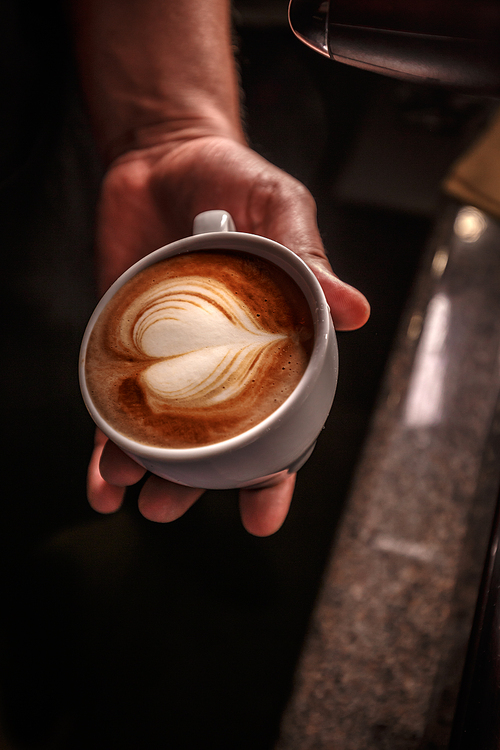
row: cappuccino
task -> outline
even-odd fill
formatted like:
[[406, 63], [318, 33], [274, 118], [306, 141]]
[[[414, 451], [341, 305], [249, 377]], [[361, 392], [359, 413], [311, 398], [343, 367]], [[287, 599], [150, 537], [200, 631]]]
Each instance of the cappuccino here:
[[86, 354], [85, 373], [89, 393], [97, 410], [114, 429], [136, 442], [163, 448], [189, 448], [221, 442], [249, 430], [276, 410], [293, 392], [305, 372], [314, 343], [314, 325], [308, 303], [296, 283], [281, 269], [269, 261], [242, 252], [207, 250], [173, 256], [146, 268], [121, 287], [100, 315], [91, 333]]

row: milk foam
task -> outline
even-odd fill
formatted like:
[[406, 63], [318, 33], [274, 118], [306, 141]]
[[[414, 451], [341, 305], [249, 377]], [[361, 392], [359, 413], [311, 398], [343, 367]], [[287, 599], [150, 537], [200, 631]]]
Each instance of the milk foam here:
[[270, 333], [262, 328], [241, 299], [217, 281], [193, 275], [178, 279], [167, 279], [141, 295], [125, 311], [120, 328], [121, 341], [126, 347], [158, 361], [143, 370], [140, 379], [150, 408], [160, 411], [166, 401], [182, 402], [188, 406], [202, 401], [207, 406], [225, 401], [239, 395], [255, 377], [265, 350], [277, 341], [287, 338], [285, 334]]

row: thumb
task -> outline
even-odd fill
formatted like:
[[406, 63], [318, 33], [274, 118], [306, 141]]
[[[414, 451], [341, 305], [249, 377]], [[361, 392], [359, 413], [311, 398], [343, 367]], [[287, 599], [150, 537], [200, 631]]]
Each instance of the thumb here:
[[370, 315], [370, 306], [365, 296], [357, 289], [338, 278], [332, 271], [329, 262], [315, 256], [304, 258], [323, 288], [331, 313], [334, 325], [337, 330], [355, 330], [363, 326], [367, 321]]

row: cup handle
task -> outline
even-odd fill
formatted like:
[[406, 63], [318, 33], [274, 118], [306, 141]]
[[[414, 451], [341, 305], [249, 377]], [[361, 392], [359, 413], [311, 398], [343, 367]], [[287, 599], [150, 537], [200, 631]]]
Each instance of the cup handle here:
[[221, 210], [211, 210], [200, 213], [196, 216], [193, 223], [193, 235], [203, 234], [209, 232], [232, 232], [236, 231], [235, 225], [231, 216], [227, 211]]

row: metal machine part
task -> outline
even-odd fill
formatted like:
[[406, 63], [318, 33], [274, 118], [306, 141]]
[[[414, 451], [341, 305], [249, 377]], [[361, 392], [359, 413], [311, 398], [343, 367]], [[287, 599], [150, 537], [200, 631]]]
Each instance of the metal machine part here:
[[468, 92], [481, 92], [495, 94], [500, 92], [500, 0], [422, 0], [418, 3], [409, 3], [404, 0], [389, 2], [382, 0], [291, 0], [289, 4], [289, 21], [293, 32], [304, 43], [321, 54], [336, 61], [396, 78], [459, 89]]

